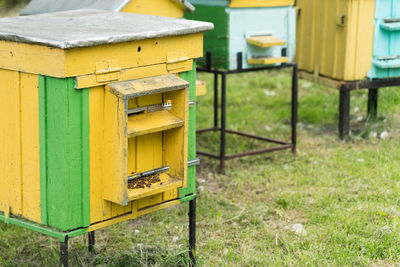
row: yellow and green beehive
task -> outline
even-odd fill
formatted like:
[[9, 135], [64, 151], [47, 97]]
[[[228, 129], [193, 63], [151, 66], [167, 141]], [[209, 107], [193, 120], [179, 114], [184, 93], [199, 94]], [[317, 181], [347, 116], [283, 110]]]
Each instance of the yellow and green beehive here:
[[0, 86], [0, 120], [3, 125], [0, 131], [0, 219], [21, 226], [61, 239], [78, 235], [193, 199], [195, 195], [195, 175], [188, 179], [188, 155], [195, 153], [194, 144], [188, 144], [188, 125], [193, 123], [188, 117], [189, 100], [195, 100], [195, 68], [194, 59], [202, 56], [203, 32], [212, 28], [213, 24], [159, 17], [94, 10], [80, 10], [4, 19], [0, 19], [0, 75], [2, 82]]

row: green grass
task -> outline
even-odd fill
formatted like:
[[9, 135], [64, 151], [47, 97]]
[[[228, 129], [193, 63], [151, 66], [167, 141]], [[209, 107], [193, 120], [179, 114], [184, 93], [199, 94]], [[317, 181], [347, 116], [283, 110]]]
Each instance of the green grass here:
[[[299, 145], [297, 158], [293, 158], [289, 151], [279, 152], [227, 162], [227, 172], [223, 175], [218, 173], [218, 163], [213, 160], [203, 157], [198, 176], [198, 219], [197, 232], [198, 261], [201, 266], [345, 266], [391, 266], [400, 262], [399, 210], [400, 192], [400, 171], [398, 167], [400, 160], [399, 107], [400, 95], [396, 89], [382, 89], [380, 93], [379, 110], [380, 118], [374, 123], [365, 123], [366, 92], [362, 91], [352, 93], [352, 122], [353, 134], [350, 142], [344, 142], [337, 139], [338, 94], [336, 90], [301, 81], [299, 111]], [[142, 217], [135, 221], [122, 223], [97, 232], [96, 254], [87, 253], [85, 235], [71, 240], [70, 262], [72, 266], [187, 266], [187, 204]], [[264, 72], [230, 76], [228, 80], [228, 122], [229, 128], [248, 131], [270, 137], [289, 140], [290, 122], [289, 98], [290, 76], [288, 72]], [[30, 265], [53, 266], [58, 264], [58, 242], [33, 232], [0, 223], [0, 266]], [[198, 109], [198, 126], [202, 128], [213, 124], [212, 93], [209, 87], [209, 95], [199, 98]], [[249, 143], [242, 139], [230, 136], [228, 153], [259, 147], [265, 144]], [[199, 135], [198, 145], [205, 150], [216, 151], [216, 147], [205, 148], [211, 144], [218, 144], [218, 135]], [[307, 234], [303, 236], [297, 235], [291, 231], [293, 224], [303, 224]], [[374, 132], [379, 136], [382, 131], [389, 131], [389, 139], [371, 138], [369, 133]], [[209, 84], [213, 84], [210, 75], [200, 75]], [[266, 96], [265, 90], [276, 92], [276, 96]], [[357, 122], [358, 116], [363, 116], [364, 120]]]

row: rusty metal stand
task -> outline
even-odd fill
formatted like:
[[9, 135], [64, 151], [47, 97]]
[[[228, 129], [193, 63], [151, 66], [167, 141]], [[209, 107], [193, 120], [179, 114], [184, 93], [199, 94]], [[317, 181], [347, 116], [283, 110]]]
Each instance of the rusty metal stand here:
[[68, 236], [67, 236], [64, 241], [60, 241], [60, 265], [63, 267], [68, 267], [69, 263], [68, 246]]
[[196, 257], [195, 259], [196, 252], [195, 254], [196, 248], [196, 198], [195, 198], [189, 202], [189, 214], [188, 212], [189, 220], [189, 252], [190, 266], [196, 266]]
[[371, 88], [369, 89], [368, 90], [368, 115], [369, 119], [374, 120], [377, 118], [378, 102], [379, 89], [377, 88]]
[[[298, 102], [298, 69], [296, 63], [292, 63], [248, 69], [242, 69], [242, 53], [237, 53], [237, 69], [231, 71], [212, 69], [212, 58], [211, 53], [207, 52], [206, 55], [206, 68], [198, 68], [198, 72], [214, 73], [214, 126], [215, 127], [197, 130], [197, 134], [219, 131], [221, 133], [220, 138], [220, 151], [218, 155], [202, 151], [198, 151], [198, 154], [220, 160], [220, 169], [223, 173], [225, 169], [225, 161], [227, 160], [249, 156], [253, 155], [257, 155], [280, 150], [291, 149], [294, 156], [296, 153], [297, 138]], [[227, 129], [226, 124], [226, 115], [227, 95], [226, 97], [227, 76], [233, 74], [261, 71], [276, 69], [281, 69], [285, 68], [293, 68], [292, 83], [291, 112], [291, 142], [280, 141], [251, 134]], [[237, 135], [248, 138], [259, 140], [264, 142], [277, 144], [279, 146], [247, 152], [230, 155], [226, 155], [226, 133]], [[219, 114], [218, 79], [221, 75], [221, 126], [218, 125]]]
[[377, 117], [378, 105], [378, 98], [379, 88], [388, 87], [400, 86], [400, 78], [391, 78], [389, 79], [377, 79], [365, 80], [346, 82], [342, 82], [339, 88], [340, 92], [339, 111], [339, 134], [340, 138], [345, 140], [349, 138], [350, 132], [350, 98], [352, 90], [369, 89], [368, 98], [368, 112], [367, 116], [372, 119], [374, 119]]
[[94, 251], [95, 239], [95, 231], [91, 231], [93, 232], [89, 232], [88, 235], [88, 248], [89, 252], [93, 252]]

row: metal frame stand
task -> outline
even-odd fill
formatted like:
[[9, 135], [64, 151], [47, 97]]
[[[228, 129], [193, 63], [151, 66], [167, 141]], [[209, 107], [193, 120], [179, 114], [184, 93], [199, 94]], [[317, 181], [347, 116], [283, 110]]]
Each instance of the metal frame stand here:
[[[195, 254], [196, 248], [196, 198], [192, 199], [194, 200], [189, 201], [189, 210], [188, 214], [189, 220], [189, 252], [190, 266], [196, 266], [196, 252]], [[68, 243], [69, 239], [67, 235], [64, 241], [60, 241], [60, 265], [63, 267], [69, 267], [69, 262]], [[95, 238], [95, 231], [93, 231], [88, 233], [88, 248], [89, 252], [94, 252]]]
[[341, 82], [339, 88], [340, 92], [339, 111], [339, 135], [341, 139], [348, 140], [350, 133], [350, 99], [352, 90], [368, 89], [368, 118], [373, 119], [377, 119], [378, 104], [378, 100], [379, 88], [385, 87], [389, 87], [400, 86], [400, 78], [392, 78], [390, 79], [378, 79], [366, 80], [347, 82]]
[[88, 235], [88, 248], [89, 252], [94, 252], [95, 238], [95, 231], [91, 231], [93, 232], [89, 232]]
[[[237, 69], [229, 71], [225, 70], [212, 69], [212, 58], [211, 53], [207, 52], [206, 55], [207, 68], [198, 68], [198, 72], [214, 73], [214, 127], [198, 130], [197, 133], [200, 134], [213, 131], [217, 131], [221, 132], [220, 141], [220, 153], [217, 155], [201, 151], [196, 152], [199, 153], [197, 154], [221, 160], [220, 161], [220, 169], [223, 173], [225, 169], [225, 161], [227, 160], [249, 156], [253, 155], [257, 155], [280, 150], [291, 149], [294, 156], [296, 154], [297, 136], [297, 129], [296, 129], [298, 118], [298, 69], [296, 63], [292, 63], [248, 69], [242, 69], [242, 53], [237, 53]], [[286, 142], [263, 137], [247, 133], [227, 129], [226, 124], [226, 110], [227, 98], [226, 96], [227, 76], [233, 74], [270, 70], [275, 69], [282, 69], [285, 68], [293, 68], [292, 83], [292, 87], [291, 106], [292, 110], [291, 115], [291, 142]], [[226, 155], [226, 133], [242, 136], [248, 138], [259, 140], [265, 142], [277, 144], [278, 146], [271, 148], [262, 149], [254, 151], [246, 152], [230, 155]], [[220, 128], [218, 119], [219, 115], [218, 79], [221, 75], [221, 125]]]
[[195, 259], [196, 252], [195, 254], [196, 248], [196, 198], [195, 198], [189, 202], [189, 214], [188, 212], [189, 220], [189, 252], [190, 266], [196, 266], [196, 257]]
[[60, 262], [62, 267], [68, 267], [69, 263], [68, 246], [68, 240], [69, 240], [68, 236], [67, 236], [64, 241], [60, 241]]

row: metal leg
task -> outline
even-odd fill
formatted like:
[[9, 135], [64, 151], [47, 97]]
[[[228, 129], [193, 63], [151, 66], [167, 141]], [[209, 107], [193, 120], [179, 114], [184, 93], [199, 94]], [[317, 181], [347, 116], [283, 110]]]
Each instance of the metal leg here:
[[377, 118], [378, 104], [378, 99], [379, 89], [377, 88], [370, 88], [368, 91], [368, 114], [367, 114], [370, 119], [374, 120]]
[[351, 91], [347, 89], [340, 89], [340, 93], [339, 114], [339, 135], [341, 139], [345, 140], [349, 138], [350, 128], [350, 93]]
[[196, 198], [195, 198], [189, 202], [189, 250], [189, 254], [190, 262], [191, 260], [190, 266], [196, 266], [195, 252], [196, 248]]
[[68, 236], [67, 236], [64, 241], [65, 242], [60, 241], [60, 263], [62, 267], [68, 267]]
[[218, 106], [218, 73], [214, 73], [214, 128], [218, 128], [218, 115], [219, 111]]
[[297, 64], [293, 66], [292, 89], [292, 108], [291, 113], [292, 111], [291, 119], [292, 134], [291, 132], [292, 139], [292, 146], [293, 144], [292, 150], [292, 154], [296, 156], [297, 138], [297, 132], [298, 112], [298, 69]]
[[222, 74], [221, 103], [221, 129], [220, 156], [220, 168], [221, 172], [225, 172], [225, 166], [226, 146], [226, 74], [224, 73]]
[[88, 248], [89, 252], [93, 252], [94, 251], [95, 239], [95, 231], [91, 231], [93, 232], [89, 232], [88, 235]]

